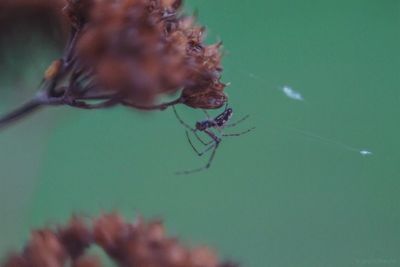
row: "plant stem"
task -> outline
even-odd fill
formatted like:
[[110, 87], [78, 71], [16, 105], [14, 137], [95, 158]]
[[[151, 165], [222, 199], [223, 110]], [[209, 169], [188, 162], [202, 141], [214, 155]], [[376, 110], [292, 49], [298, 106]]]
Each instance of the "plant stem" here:
[[43, 106], [43, 102], [38, 98], [33, 98], [33, 99], [25, 103], [19, 107], [8, 113], [0, 117], [0, 130], [21, 119], [29, 115], [38, 110]]
[[48, 105], [57, 106], [63, 104], [63, 98], [61, 97], [57, 98], [53, 97], [48, 97], [46, 91], [39, 91], [34, 98], [23, 104], [17, 108], [6, 114], [0, 117], [0, 130], [18, 121], [23, 118], [32, 114], [43, 107]]
[[125, 106], [133, 107], [140, 110], [164, 110], [169, 107], [172, 106], [182, 103], [182, 98], [178, 98], [178, 99], [168, 102], [159, 104], [157, 105], [145, 106], [147, 105], [141, 105], [133, 103], [126, 101], [121, 101], [121, 104]]

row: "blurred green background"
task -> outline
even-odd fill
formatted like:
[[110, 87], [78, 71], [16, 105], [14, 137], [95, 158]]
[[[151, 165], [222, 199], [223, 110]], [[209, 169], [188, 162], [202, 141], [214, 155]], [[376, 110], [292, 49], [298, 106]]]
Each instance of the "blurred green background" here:
[[[101, 111], [82, 111], [69, 108], [49, 108], [0, 133], [0, 254], [20, 246], [32, 228], [64, 221], [73, 213], [96, 215], [103, 211], [118, 210], [130, 218], [136, 215], [163, 217], [170, 232], [193, 244], [208, 244], [218, 249], [222, 256], [234, 259], [248, 267], [283, 266], [400, 266], [400, 140], [399, 116], [400, 112], [400, 0], [300, 1], [276, 0], [243, 2], [235, 0], [203, 1], [186, 1], [186, 10], [199, 12], [199, 21], [208, 27], [210, 43], [220, 39], [224, 40], [224, 81], [232, 84], [227, 90], [236, 119], [250, 113], [250, 119], [231, 131], [238, 131], [253, 126], [258, 128], [248, 135], [223, 140], [210, 170], [188, 176], [176, 176], [173, 172], [199, 167], [208, 159], [195, 156], [186, 140], [183, 129], [170, 110], [145, 114], [124, 108]], [[21, 103], [33, 93], [46, 67], [58, 54], [57, 48], [42, 35], [27, 32], [22, 39], [15, 38], [11, 46], [2, 46], [0, 68], [0, 109], [3, 113], [17, 103]], [[192, 123], [204, 117], [202, 112], [179, 106], [180, 115]], [[279, 88], [287, 84], [303, 94], [305, 101], [295, 101], [286, 97]], [[366, 157], [344, 146], [372, 151], [373, 155]], [[303, 135], [302, 130], [345, 145]]]

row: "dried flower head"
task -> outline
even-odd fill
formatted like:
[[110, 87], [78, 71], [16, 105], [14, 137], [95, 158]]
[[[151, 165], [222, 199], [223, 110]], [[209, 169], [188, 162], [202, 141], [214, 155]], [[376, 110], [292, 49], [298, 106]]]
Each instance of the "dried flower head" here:
[[[0, 126], [34, 110], [36, 106], [51, 105], [66, 105], [86, 109], [105, 108], [120, 104], [143, 110], [162, 110], [172, 105], [183, 104], [193, 108], [212, 109], [220, 108], [228, 100], [224, 90], [225, 86], [221, 81], [221, 43], [210, 45], [204, 45], [205, 28], [196, 24], [194, 17], [184, 15], [181, 11], [182, 0], [66, 0], [66, 5], [63, 10], [70, 23], [71, 35], [62, 57], [51, 65], [45, 73], [45, 80], [38, 95], [24, 106], [0, 120]], [[180, 93], [180, 97], [168, 103], [157, 103], [160, 97]]]
[[155, 96], [164, 93], [168, 93], [178, 89], [183, 84], [185, 77], [185, 53], [181, 49], [177, 49], [172, 41], [164, 35], [165, 29], [160, 21], [162, 19], [156, 9], [149, 13], [148, 6], [148, 1], [122, 1], [118, 3], [107, 1], [97, 2], [94, 8], [91, 19], [78, 43], [78, 54], [83, 64], [93, 67], [93, 71], [97, 74], [96, 79], [102, 89], [117, 94], [122, 98], [134, 103], [141, 104], [152, 103]]
[[[204, 28], [195, 25], [193, 19], [179, 16], [180, 1], [154, 1], [144, 0], [126, 1], [97, 1], [93, 6], [91, 16], [78, 43], [77, 48], [78, 57], [85, 66], [91, 66], [95, 74], [95, 82], [99, 85], [97, 89], [104, 90], [119, 96], [124, 102], [133, 106], [147, 104], [152, 104], [157, 96], [167, 93], [173, 93], [183, 88], [184, 97], [180, 101], [192, 107], [207, 108], [219, 107], [225, 103], [217, 105], [210, 99], [216, 94], [210, 94], [209, 91], [220, 90], [217, 94], [222, 94], [223, 85], [219, 82], [221, 69], [220, 45], [205, 46], [202, 44], [204, 36]], [[197, 107], [195, 102], [203, 103]], [[192, 97], [199, 100], [193, 102]], [[205, 103], [211, 103], [208, 107]], [[208, 99], [198, 99], [204, 97]]]
[[65, 266], [84, 267], [97, 267], [102, 266], [100, 259], [86, 254], [88, 249], [91, 245], [98, 245], [118, 266], [131, 267], [232, 267], [237, 266], [227, 262], [220, 262], [215, 252], [205, 246], [190, 248], [181, 244], [178, 239], [168, 237], [161, 221], [153, 221], [147, 222], [140, 218], [135, 223], [128, 223], [119, 215], [114, 213], [101, 216], [90, 224], [83, 223], [83, 219], [76, 217], [72, 218], [69, 224], [56, 230], [46, 229], [33, 232], [30, 240], [21, 253], [15, 253], [10, 255], [1, 266], [6, 267], [61, 267]]

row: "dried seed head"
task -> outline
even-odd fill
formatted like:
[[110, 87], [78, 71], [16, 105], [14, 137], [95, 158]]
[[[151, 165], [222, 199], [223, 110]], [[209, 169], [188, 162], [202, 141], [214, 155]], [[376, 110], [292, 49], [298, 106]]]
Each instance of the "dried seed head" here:
[[[220, 43], [209, 46], [203, 45], [205, 28], [194, 24], [194, 18], [181, 16], [178, 11], [183, 1], [175, 0], [98, 0], [89, 5], [91, 11], [79, 38], [77, 48], [77, 53], [80, 64], [93, 69], [95, 82], [98, 86], [94, 90], [117, 95], [126, 102], [140, 104], [152, 104], [159, 95], [174, 93], [183, 89], [182, 97], [188, 100], [180, 102], [196, 108], [216, 108], [222, 106], [219, 102], [224, 100], [222, 91], [214, 94], [209, 91], [221, 90], [220, 79], [222, 69], [220, 65], [221, 61]], [[78, 25], [75, 21], [83, 21], [75, 18], [88, 17], [79, 15], [80, 8], [78, 4], [88, 3], [89, 0], [69, 0], [69, 4], [66, 9], [74, 24]], [[205, 95], [207, 99], [193, 99]], [[212, 99], [214, 95], [218, 95], [217, 99]], [[85, 15], [88, 8], [83, 8]]]
[[105, 90], [121, 94], [125, 98], [132, 99], [138, 103], [151, 103], [156, 95], [171, 92], [178, 89], [185, 77], [184, 72], [184, 51], [174, 46], [172, 42], [165, 38], [163, 26], [156, 12], [149, 13], [147, 1], [126, 1], [98, 1], [94, 7], [94, 11], [85, 31], [79, 42], [79, 55], [85, 64], [93, 67], [97, 75], [97, 80]]
[[224, 87], [224, 84], [217, 83], [212, 89], [208, 89], [200, 90], [197, 88], [185, 88], [182, 93], [182, 100], [185, 105], [195, 108], [208, 109], [216, 109], [222, 107], [226, 103], [228, 99], [225, 93], [221, 90], [214, 89], [217, 87]]
[[[71, 35], [60, 61], [53, 62], [45, 73], [45, 80], [41, 85], [42, 93], [40, 103], [36, 100], [26, 104], [29, 108], [25, 106], [0, 118], [0, 126], [8, 124], [36, 110], [39, 105], [67, 105], [84, 109], [94, 109], [107, 108], [120, 104], [144, 110], [163, 110], [173, 105], [184, 104], [192, 108], [213, 109], [219, 108], [225, 104], [227, 97], [223, 91], [225, 86], [221, 81], [221, 43], [206, 46], [203, 41], [205, 36], [205, 28], [195, 24], [195, 18], [180, 14], [181, 0], [63, 0], [67, 3], [63, 12], [68, 18]], [[10, 36], [4, 29], [11, 28], [2, 22], [10, 17], [12, 22], [17, 20], [13, 15], [4, 17], [2, 6], [11, 3], [58, 3], [62, 0], [39, 0], [35, 1], [23, 0], [5, 0], [0, 2], [0, 36], [0, 44]], [[161, 104], [156, 103], [159, 98], [166, 95], [172, 95], [181, 93], [177, 99]], [[52, 16], [61, 19], [55, 12]]]

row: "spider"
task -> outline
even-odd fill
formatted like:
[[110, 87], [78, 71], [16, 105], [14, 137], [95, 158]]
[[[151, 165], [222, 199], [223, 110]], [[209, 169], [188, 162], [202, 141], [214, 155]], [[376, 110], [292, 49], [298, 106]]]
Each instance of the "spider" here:
[[[212, 151], [207, 163], [202, 167], [196, 169], [185, 171], [177, 172], [178, 175], [183, 174], [189, 174], [202, 171], [207, 169], [210, 167], [215, 155], [217, 149], [223, 137], [234, 137], [242, 135], [251, 131], [256, 128], [253, 127], [245, 131], [238, 133], [225, 134], [221, 131], [225, 128], [234, 127], [247, 119], [249, 115], [244, 116], [243, 118], [233, 123], [227, 124], [233, 115], [233, 108], [228, 108], [228, 104], [226, 104], [224, 111], [215, 117], [214, 118], [210, 117], [206, 110], [203, 110], [207, 117], [205, 120], [196, 122], [194, 129], [180, 118], [174, 105], [173, 107], [174, 113], [178, 120], [187, 130], [185, 130], [186, 136], [190, 145], [195, 152], [199, 156], [203, 156], [207, 152], [211, 150]], [[189, 131], [193, 133], [197, 140], [199, 140], [206, 148], [201, 152], [194, 146], [189, 134]], [[206, 142], [199, 136], [198, 132], [204, 132], [212, 140]], [[219, 132], [219, 136], [212, 131], [213, 128]]]

